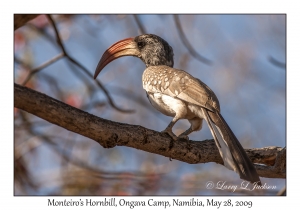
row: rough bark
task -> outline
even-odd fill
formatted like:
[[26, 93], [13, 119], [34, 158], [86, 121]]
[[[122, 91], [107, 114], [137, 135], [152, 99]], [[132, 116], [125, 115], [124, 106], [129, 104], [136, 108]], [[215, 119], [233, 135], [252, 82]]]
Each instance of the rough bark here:
[[[190, 140], [191, 141], [179, 140], [174, 142], [168, 135], [142, 127], [143, 126], [125, 124], [103, 119], [68, 105], [55, 99], [31, 89], [15, 84], [14, 87], [14, 106], [39, 117], [49, 122], [57, 125], [91, 139], [97, 142], [105, 148], [111, 148], [117, 146], [126, 146], [161, 155], [192, 164], [212, 162], [223, 164], [223, 161], [213, 140], [196, 141]], [[247, 149], [245, 150], [252, 162], [260, 164], [255, 164], [258, 174], [263, 177], [274, 178], [286, 178], [286, 149], [272, 146], [263, 148]]]
[[24, 24], [38, 16], [40, 14], [14, 14], [14, 30], [15, 30], [24, 25]]

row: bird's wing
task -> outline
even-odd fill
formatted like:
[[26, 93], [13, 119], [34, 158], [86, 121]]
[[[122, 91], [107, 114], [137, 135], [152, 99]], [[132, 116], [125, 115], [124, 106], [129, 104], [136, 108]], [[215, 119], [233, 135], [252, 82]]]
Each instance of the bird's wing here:
[[214, 93], [206, 84], [199, 80], [200, 79], [195, 78], [186, 72], [181, 70], [173, 69], [176, 71], [174, 71], [177, 75], [171, 78], [169, 86], [164, 92], [169, 92], [173, 93], [175, 98], [176, 97], [184, 101], [203, 107], [208, 109], [212, 111], [216, 111], [214, 110], [220, 111], [219, 101]]

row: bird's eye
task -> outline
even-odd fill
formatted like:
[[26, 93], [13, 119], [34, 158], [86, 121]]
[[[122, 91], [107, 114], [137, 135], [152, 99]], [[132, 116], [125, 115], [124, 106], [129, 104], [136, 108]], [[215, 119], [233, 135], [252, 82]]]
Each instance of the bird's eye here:
[[139, 49], [140, 47], [140, 49], [144, 47], [144, 42], [139, 42], [137, 43], [138, 47]]

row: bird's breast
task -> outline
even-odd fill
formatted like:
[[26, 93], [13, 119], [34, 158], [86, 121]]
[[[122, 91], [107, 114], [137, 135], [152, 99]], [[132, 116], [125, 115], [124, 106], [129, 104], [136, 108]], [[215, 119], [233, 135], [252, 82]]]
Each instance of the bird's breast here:
[[142, 79], [143, 83], [143, 88], [148, 92], [160, 92], [162, 93], [168, 89], [170, 85], [170, 83], [174, 75], [173, 74], [171, 70], [171, 69], [166, 66], [151, 66], [151, 68], [148, 68], [144, 71]]
[[150, 102], [153, 107], [165, 115], [174, 117], [176, 113], [176, 107], [174, 107], [177, 103], [177, 107], [179, 105], [184, 106], [180, 100], [177, 100], [169, 96], [159, 93], [157, 93], [147, 92], [147, 95]]
[[160, 93], [157, 93], [147, 92], [147, 95], [149, 100], [153, 107], [162, 113], [168, 116], [174, 117], [176, 115], [183, 119], [192, 119], [196, 117], [199, 118], [204, 118], [201, 110], [198, 105], [189, 104], [177, 98]]

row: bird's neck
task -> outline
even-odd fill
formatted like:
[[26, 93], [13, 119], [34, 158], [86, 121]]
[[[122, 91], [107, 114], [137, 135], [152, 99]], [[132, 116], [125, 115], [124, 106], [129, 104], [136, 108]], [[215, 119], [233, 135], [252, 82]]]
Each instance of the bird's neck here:
[[173, 67], [174, 63], [173, 61], [173, 57], [168, 57], [155, 55], [151, 55], [153, 56], [150, 56], [144, 59], [143, 60], [146, 65], [147, 68], [151, 66], [162, 66], [162, 65], [166, 66]]

